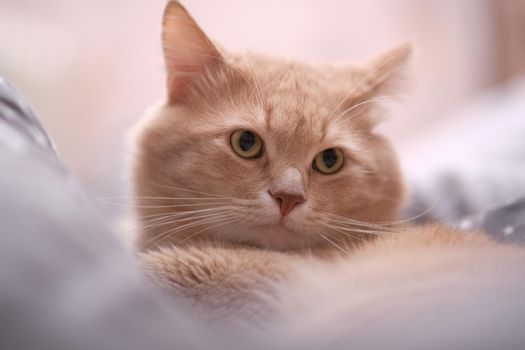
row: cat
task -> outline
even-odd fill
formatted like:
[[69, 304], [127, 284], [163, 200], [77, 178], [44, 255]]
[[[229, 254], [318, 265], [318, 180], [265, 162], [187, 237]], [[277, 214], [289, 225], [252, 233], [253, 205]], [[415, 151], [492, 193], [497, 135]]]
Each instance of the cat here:
[[[409, 307], [414, 302], [444, 311], [443, 302], [484, 286], [485, 291], [496, 289], [488, 282], [507, 283], [522, 291], [524, 284], [517, 276], [523, 275], [525, 256], [522, 248], [499, 245], [482, 232], [465, 232], [438, 225], [412, 227], [396, 221], [405, 191], [396, 153], [388, 141], [374, 130], [381, 116], [380, 100], [391, 91], [397, 91], [410, 55], [408, 44], [393, 49], [366, 63], [342, 65], [304, 63], [256, 54], [237, 55], [224, 50], [212, 42], [178, 1], [168, 1], [164, 14], [162, 38], [167, 74], [166, 100], [152, 108], [135, 128], [132, 168], [138, 233], [136, 243], [140, 264], [152, 280], [167, 292], [188, 303], [198, 314], [221, 318], [240, 314], [274, 319], [266, 325], [275, 332], [302, 333], [351, 334], [349, 325], [368, 324], [382, 314], [419, 325], [418, 313]], [[472, 301], [481, 309], [485, 299]]]
[[[326, 238], [337, 240], [345, 238], [346, 234], [330, 229], [330, 225], [337, 226], [348, 217], [358, 225], [352, 233], [383, 228], [371, 223], [392, 221], [396, 217], [403, 194], [403, 185], [395, 153], [388, 141], [373, 131], [378, 118], [373, 113], [375, 97], [385, 92], [399, 76], [410, 51], [408, 45], [397, 48], [362, 66], [315, 65], [282, 60], [258, 55], [234, 55], [217, 49], [178, 2], [169, 2], [164, 18], [163, 44], [167, 69], [168, 97], [166, 102], [152, 110], [137, 127], [133, 179], [139, 212], [142, 228], [139, 244], [146, 245], [162, 238], [177, 242], [196, 234], [197, 238], [217, 239], [283, 250], [298, 249], [327, 242], [318, 232], [324, 231]], [[169, 214], [194, 214], [191, 220], [194, 225], [160, 237], [170, 228], [169, 224], [148, 225], [155, 216], [175, 219], [183, 217]], [[213, 229], [202, 230], [197, 223], [217, 222]]]

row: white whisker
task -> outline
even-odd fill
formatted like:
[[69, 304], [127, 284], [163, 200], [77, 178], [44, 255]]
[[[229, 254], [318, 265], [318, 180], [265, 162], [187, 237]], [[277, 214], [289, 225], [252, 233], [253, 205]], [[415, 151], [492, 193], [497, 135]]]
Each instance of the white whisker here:
[[347, 114], [359, 107], [364, 105], [378, 101], [387, 99], [404, 98], [432, 98], [427, 96], [408, 95], [404, 94], [400, 94], [398, 95], [386, 95], [374, 97], [356, 104], [343, 111], [338, 115], [334, 119], [333, 123], [337, 122], [338, 120]]
[[332, 245], [345, 254], [349, 256], [351, 255], [351, 254], [339, 245], [329, 238], [323, 234], [319, 232], [315, 232], [318, 234], [324, 239], [330, 243]]
[[333, 226], [323, 225], [335, 231], [351, 238], [352, 239], [356, 239], [361, 241], [365, 241], [367, 240], [359, 235], [353, 235], [352, 232], [346, 232], [342, 231], [338, 228], [332, 227]]
[[233, 218], [229, 218], [230, 221], [225, 222], [206, 228], [196, 232], [187, 237], [183, 240], [180, 242], [183, 243], [201, 233], [206, 231], [217, 227], [222, 226], [233, 223], [242, 221], [242, 219], [236, 219], [235, 217]]
[[113, 204], [113, 205], [126, 207], [133, 208], [154, 209], [171, 208], [198, 207], [216, 205], [220, 205], [229, 204], [232, 202], [216, 202], [194, 203], [183, 204], [161, 205], [143, 205], [123, 204], [107, 202], [105, 203], [109, 204]]
[[334, 225], [328, 224], [322, 224], [327, 227], [331, 228], [344, 231], [348, 231], [352, 233], [361, 233], [374, 235], [379, 236], [383, 235], [386, 233], [396, 233], [393, 231], [377, 231], [360, 229], [348, 227]]
[[219, 194], [208, 193], [208, 192], [197, 191], [181, 187], [164, 185], [157, 184], [155, 183], [151, 183], [155, 186], [168, 189], [184, 191], [197, 194], [201, 194], [214, 197], [218, 197], [220, 199], [238, 199], [238, 198], [226, 196], [223, 196]]
[[388, 229], [388, 226], [392, 226], [390, 224], [384, 223], [377, 223], [365, 222], [350, 218], [339, 215], [332, 213], [320, 210], [317, 210], [321, 213], [324, 214], [326, 219], [332, 221], [336, 221], [357, 226], [372, 228], [379, 229]]
[[143, 219], [147, 219], [145, 220], [143, 221], [148, 221], [147, 218], [163, 217], [170, 216], [175, 217], [180, 216], [191, 215], [197, 213], [207, 212], [219, 210], [224, 209], [231, 208], [231, 206], [219, 206], [221, 207], [208, 208], [197, 210], [186, 211], [182, 211], [166, 213], [151, 214], [149, 215], [135, 217], [138, 219], [142, 220]]
[[176, 219], [169, 217], [163, 219], [165, 220], [158, 219], [158, 221], [150, 223], [141, 227], [141, 229], [145, 231], [149, 229], [161, 226], [170, 225], [175, 223], [198, 220], [202, 219], [219, 217], [228, 212], [228, 210], [222, 210], [224, 211], [208, 213], [200, 215], [181, 218], [176, 218]]
[[169, 237], [176, 233], [183, 231], [187, 229], [195, 227], [226, 220], [231, 220], [233, 216], [229, 215], [230, 216], [222, 216], [216, 219], [204, 219], [191, 222], [177, 227], [164, 232], [152, 238], [143, 244], [143, 247], [146, 246], [155, 241], [159, 241], [167, 237]]

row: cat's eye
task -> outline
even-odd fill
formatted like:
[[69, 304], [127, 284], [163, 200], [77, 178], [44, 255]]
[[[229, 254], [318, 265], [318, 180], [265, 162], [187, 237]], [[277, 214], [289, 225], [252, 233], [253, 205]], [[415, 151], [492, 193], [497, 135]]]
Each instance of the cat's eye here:
[[261, 156], [263, 151], [263, 143], [261, 137], [257, 134], [251, 131], [247, 130], [237, 130], [231, 135], [230, 142], [233, 149], [238, 156], [245, 158], [256, 158]]
[[316, 155], [313, 161], [312, 166], [314, 169], [324, 174], [333, 174], [340, 170], [344, 162], [344, 157], [342, 151], [336, 148], [331, 148], [323, 151]]

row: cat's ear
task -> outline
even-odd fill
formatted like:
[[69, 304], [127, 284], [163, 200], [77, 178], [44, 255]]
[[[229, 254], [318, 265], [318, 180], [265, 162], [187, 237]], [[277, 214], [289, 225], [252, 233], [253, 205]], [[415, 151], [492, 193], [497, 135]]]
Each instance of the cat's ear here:
[[386, 93], [393, 90], [397, 90], [399, 82], [404, 76], [411, 54], [412, 49], [410, 43], [406, 43], [384, 53], [368, 62], [365, 66], [361, 73], [362, 79], [358, 87], [357, 95], [363, 98], [368, 98], [381, 93]]
[[206, 71], [216, 69], [223, 64], [223, 58], [219, 52], [188, 12], [178, 1], [170, 0], [167, 4], [164, 12], [162, 34], [162, 40], [164, 56], [167, 72], [167, 81], [168, 97], [171, 102], [180, 102], [184, 97], [188, 84]]

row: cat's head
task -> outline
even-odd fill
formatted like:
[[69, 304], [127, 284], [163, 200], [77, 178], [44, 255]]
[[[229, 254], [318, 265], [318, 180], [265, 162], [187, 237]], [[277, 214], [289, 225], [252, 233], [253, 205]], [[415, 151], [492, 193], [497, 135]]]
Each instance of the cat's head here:
[[217, 239], [282, 249], [289, 249], [359, 238], [371, 231], [377, 231], [379, 226], [366, 223], [387, 222], [395, 217], [402, 198], [403, 188], [396, 156], [388, 142], [374, 132], [377, 116], [376, 105], [386, 91], [391, 90], [409, 53], [407, 45], [393, 50], [365, 64], [340, 66], [302, 63], [252, 54], [236, 55], [222, 51], [213, 44], [181, 5], [175, 1], [169, 1], [165, 12], [163, 24], [163, 43], [167, 72], [167, 100], [152, 110], [137, 126], [133, 173], [138, 217], [141, 228], [139, 244], [167, 241], [178, 242], [194, 238]]

